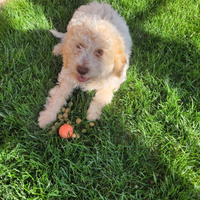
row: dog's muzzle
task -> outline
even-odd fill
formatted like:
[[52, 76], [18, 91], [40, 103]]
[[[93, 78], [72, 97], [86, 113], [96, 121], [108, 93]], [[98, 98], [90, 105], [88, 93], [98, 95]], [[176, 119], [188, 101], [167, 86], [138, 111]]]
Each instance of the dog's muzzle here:
[[76, 75], [78, 81], [81, 82], [85, 82], [89, 80], [91, 78], [86, 78], [80, 75]]
[[88, 73], [89, 71], [89, 69], [85, 67], [79, 66], [78, 65], [77, 70], [80, 75], [84, 75]]

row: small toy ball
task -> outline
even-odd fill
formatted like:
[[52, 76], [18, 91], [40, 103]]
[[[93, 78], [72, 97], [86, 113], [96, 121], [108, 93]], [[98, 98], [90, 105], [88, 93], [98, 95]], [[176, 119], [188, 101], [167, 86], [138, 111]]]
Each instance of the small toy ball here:
[[72, 137], [73, 139], [77, 138], [78, 140], [80, 138], [80, 134], [73, 134]]
[[58, 118], [61, 122], [63, 118], [62, 114], [61, 113], [60, 115], [59, 113]]
[[56, 126], [53, 126], [52, 129], [52, 131], [56, 131]]
[[81, 119], [77, 118], [76, 121], [76, 122], [78, 125], [81, 121]]
[[63, 116], [66, 120], [68, 118], [68, 114], [66, 113], [64, 113]]
[[70, 122], [68, 119], [67, 124], [71, 125], [71, 120]]
[[92, 128], [95, 124], [93, 122], [90, 122], [89, 124]]
[[65, 111], [65, 113], [68, 113], [69, 112], [69, 108], [66, 108]]
[[73, 134], [72, 137], [72, 139], [76, 138], [76, 134]]
[[73, 134], [73, 127], [68, 124], [65, 124], [61, 126], [59, 130], [59, 135], [63, 138], [70, 138]]

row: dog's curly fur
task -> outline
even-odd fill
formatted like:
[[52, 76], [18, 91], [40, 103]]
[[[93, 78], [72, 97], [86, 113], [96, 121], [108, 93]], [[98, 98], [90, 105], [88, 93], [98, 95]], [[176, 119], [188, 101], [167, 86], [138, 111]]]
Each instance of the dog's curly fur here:
[[61, 43], [57, 44], [54, 48], [53, 53], [56, 55], [62, 55], [63, 59], [63, 66], [58, 79], [58, 85], [51, 89], [45, 106], [45, 110], [41, 112], [38, 120], [40, 128], [44, 128], [48, 124], [55, 120], [56, 116], [60, 109], [66, 102], [73, 89], [79, 87], [84, 91], [89, 90], [96, 90], [96, 94], [91, 103], [87, 112], [87, 120], [94, 120], [99, 119], [102, 109], [105, 105], [111, 102], [113, 95], [113, 91], [117, 91], [122, 83], [126, 80], [126, 74], [129, 64], [129, 57], [131, 53], [132, 40], [130, 36], [128, 27], [123, 19], [109, 4], [105, 3], [100, 4], [99, 2], [95, 1], [89, 4], [81, 6], [74, 14], [67, 27], [67, 33], [62, 33], [51, 30], [51, 33], [55, 36], [61, 39]]

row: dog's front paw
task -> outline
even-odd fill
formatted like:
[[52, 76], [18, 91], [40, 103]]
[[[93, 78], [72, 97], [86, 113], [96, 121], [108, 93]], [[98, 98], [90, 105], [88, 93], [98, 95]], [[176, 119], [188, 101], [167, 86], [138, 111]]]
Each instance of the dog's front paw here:
[[97, 102], [93, 101], [94, 102], [91, 102], [90, 106], [87, 112], [87, 118], [86, 116], [87, 120], [92, 121], [94, 121], [100, 119], [101, 111], [102, 110], [100, 106], [99, 106]]
[[88, 121], [93, 121], [101, 119], [100, 118], [100, 113], [98, 114], [99, 113], [90, 112], [89, 114], [89, 111], [87, 116], [88, 117], [86, 117]]
[[40, 112], [40, 115], [38, 119], [38, 124], [40, 127], [41, 128], [45, 128], [45, 126], [49, 124], [53, 121], [56, 120], [56, 114], [52, 112], [48, 112], [47, 110]]

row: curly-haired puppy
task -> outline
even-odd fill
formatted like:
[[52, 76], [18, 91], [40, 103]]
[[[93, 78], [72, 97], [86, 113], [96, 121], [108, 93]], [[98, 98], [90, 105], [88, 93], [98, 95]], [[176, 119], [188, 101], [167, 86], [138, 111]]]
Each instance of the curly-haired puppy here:
[[102, 109], [105, 105], [111, 102], [113, 96], [113, 92], [118, 90], [120, 86], [126, 79], [126, 74], [129, 64], [129, 58], [131, 51], [132, 42], [127, 24], [119, 14], [106, 3], [101, 4], [96, 1], [89, 4], [81, 6], [74, 14], [67, 27], [67, 33], [62, 33], [51, 30], [51, 33], [55, 36], [61, 39], [61, 43], [57, 44], [54, 48], [53, 53], [56, 55], [62, 55], [63, 59], [63, 66], [58, 79], [58, 84], [52, 89], [51, 89], [45, 106], [45, 110], [41, 112], [38, 120], [40, 128], [44, 128], [48, 124], [55, 120], [58, 113], [62, 105], [66, 104], [66, 100], [74, 89], [79, 87], [84, 91], [96, 90], [96, 94], [91, 103], [87, 112], [87, 120], [94, 120], [99, 119]]

